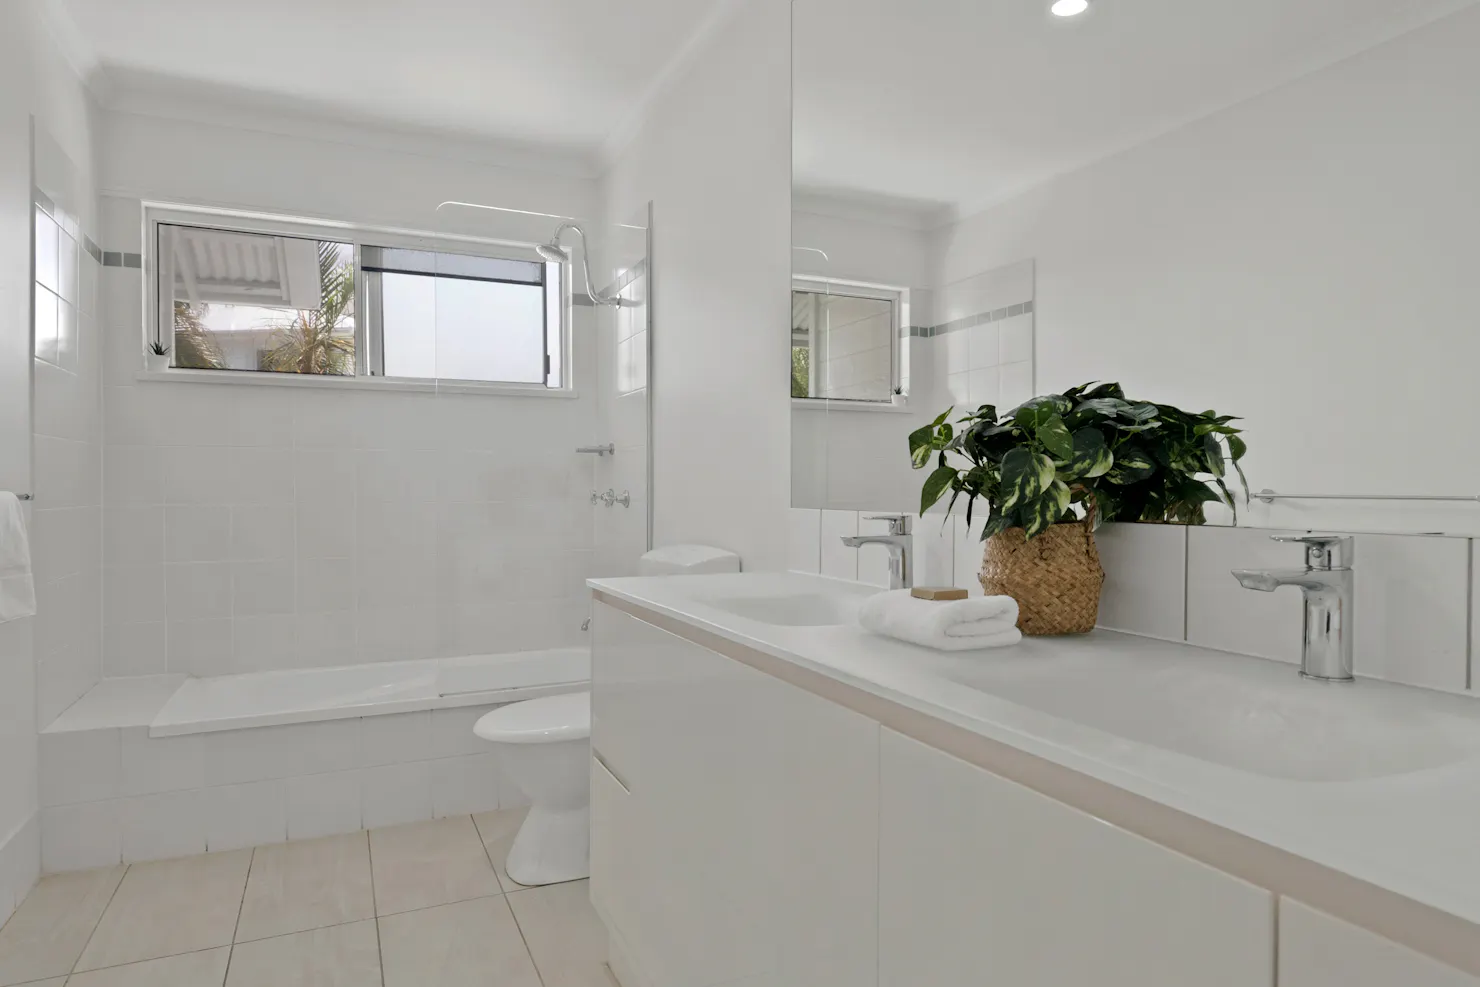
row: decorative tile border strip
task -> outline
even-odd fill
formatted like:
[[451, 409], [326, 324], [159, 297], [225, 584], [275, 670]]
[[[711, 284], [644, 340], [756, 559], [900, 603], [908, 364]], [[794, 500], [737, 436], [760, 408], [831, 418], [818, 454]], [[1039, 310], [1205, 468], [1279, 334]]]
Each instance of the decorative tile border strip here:
[[[930, 338], [964, 330], [979, 325], [1002, 320], [1034, 312], [1034, 301], [1030, 301], [968, 316], [923, 330], [917, 334]], [[916, 327], [912, 327], [911, 334], [916, 335]]]
[[102, 251], [103, 266], [138, 269], [142, 267], [142, 254], [113, 251]]

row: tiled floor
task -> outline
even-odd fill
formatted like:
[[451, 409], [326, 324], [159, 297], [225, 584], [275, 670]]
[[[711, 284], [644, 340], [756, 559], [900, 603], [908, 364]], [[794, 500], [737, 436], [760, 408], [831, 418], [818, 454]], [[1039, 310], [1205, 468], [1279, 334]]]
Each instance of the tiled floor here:
[[525, 889], [503, 874], [503, 861], [523, 814], [522, 808], [311, 840], [49, 877], [37, 885], [0, 932], [0, 987], [393, 987], [463, 987], [614, 987], [605, 966], [606, 933], [587, 899], [587, 881]]

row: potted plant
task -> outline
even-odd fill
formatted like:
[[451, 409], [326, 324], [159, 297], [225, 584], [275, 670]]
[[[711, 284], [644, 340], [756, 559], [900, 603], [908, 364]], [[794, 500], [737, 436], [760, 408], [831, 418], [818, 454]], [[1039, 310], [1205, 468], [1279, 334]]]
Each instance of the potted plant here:
[[952, 408], [910, 436], [911, 463], [918, 470], [937, 463], [922, 487], [921, 515], [951, 492], [947, 514], [965, 494], [968, 524], [978, 497], [991, 508], [983, 534], [986, 545], [980, 580], [987, 593], [1013, 596], [1020, 608], [1019, 628], [1026, 634], [1086, 633], [1095, 626], [1103, 575], [1094, 538], [1094, 530], [1106, 520], [1205, 523], [1204, 505], [1218, 501], [1238, 511], [1224, 478], [1230, 463], [1249, 494], [1239, 462], [1247, 451], [1231, 416], [1189, 413], [1172, 406], [1128, 400], [1118, 383], [1086, 384], [1063, 393], [1037, 397], [1000, 416], [989, 404], [949, 424]]
[[146, 354], [146, 368], [150, 371], [162, 371], [168, 369], [170, 361], [169, 355], [170, 349], [161, 342], [156, 340], [149, 343]]

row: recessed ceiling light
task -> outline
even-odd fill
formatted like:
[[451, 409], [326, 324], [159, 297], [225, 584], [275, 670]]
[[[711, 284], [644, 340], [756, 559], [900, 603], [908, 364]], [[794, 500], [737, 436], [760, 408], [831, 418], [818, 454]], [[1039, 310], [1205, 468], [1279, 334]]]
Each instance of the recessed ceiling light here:
[[1050, 8], [1052, 13], [1060, 17], [1072, 17], [1083, 13], [1089, 8], [1089, 0], [1056, 0]]

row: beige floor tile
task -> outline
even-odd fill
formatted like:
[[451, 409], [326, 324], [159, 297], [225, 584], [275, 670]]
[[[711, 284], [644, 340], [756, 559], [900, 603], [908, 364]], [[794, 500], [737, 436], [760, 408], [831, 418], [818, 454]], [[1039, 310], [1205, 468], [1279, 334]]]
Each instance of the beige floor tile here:
[[541, 981], [503, 896], [472, 900], [379, 918], [385, 987], [475, 987], [540, 987]]
[[236, 945], [233, 949], [226, 987], [382, 987], [377, 931], [374, 919], [350, 924], [308, 931]]
[[213, 949], [160, 958], [73, 975], [68, 982], [73, 987], [222, 987], [226, 973], [231, 947], [219, 947]]
[[506, 892], [526, 887], [510, 879], [506, 871], [506, 861], [510, 849], [527, 812], [527, 806], [483, 813], [473, 817], [501, 885]]
[[96, 969], [231, 944], [252, 855], [249, 849], [131, 865], [79, 961], [78, 970]]
[[516, 891], [506, 897], [546, 987], [612, 987], [604, 965], [607, 958], [608, 932], [589, 901], [589, 881], [579, 881]]
[[67, 981], [66, 977], [48, 979], [43, 981], [35, 981], [26, 983], [23, 987], [64, 987]]
[[362, 832], [261, 847], [254, 854], [235, 938], [237, 943], [373, 918], [375, 914], [367, 836]]
[[469, 816], [458, 816], [439, 820], [373, 830], [370, 834], [370, 852], [377, 914], [383, 915], [500, 894], [501, 887], [487, 857], [478, 833]]
[[107, 868], [45, 877], [33, 888], [0, 932], [0, 985], [12, 985], [70, 973], [125, 873], [125, 866]]

